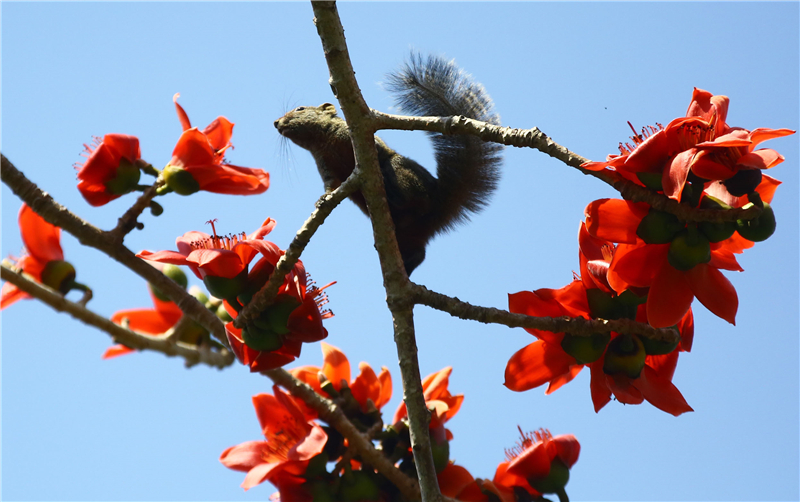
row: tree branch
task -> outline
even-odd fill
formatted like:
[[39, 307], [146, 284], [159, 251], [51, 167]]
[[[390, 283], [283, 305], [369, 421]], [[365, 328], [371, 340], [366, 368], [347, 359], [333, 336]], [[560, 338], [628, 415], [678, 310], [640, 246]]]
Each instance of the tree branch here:
[[374, 139], [375, 127], [372, 114], [359, 90], [350, 59], [341, 22], [334, 2], [312, 2], [316, 24], [330, 72], [330, 82], [345, 116], [353, 144], [357, 169], [361, 170], [361, 191], [367, 203], [387, 294], [387, 304], [393, 316], [394, 331], [404, 391], [404, 399], [408, 412], [410, 434], [415, 463], [417, 470], [423, 502], [438, 502], [442, 500], [432, 456], [428, 425], [431, 418], [425, 402], [421, 381], [413, 321], [413, 307], [407, 293], [408, 279], [398, 248], [378, 161]]
[[619, 178], [615, 172], [610, 170], [592, 171], [579, 167], [589, 160], [558, 144], [536, 127], [526, 130], [499, 126], [461, 116], [445, 117], [418, 117], [393, 115], [371, 110], [377, 129], [423, 130], [446, 134], [468, 134], [477, 136], [484, 140], [510, 146], [534, 148], [588, 175], [593, 176], [606, 183], [619, 192], [624, 199], [634, 202], [644, 202], [656, 209], [673, 214], [683, 221], [690, 222], [707, 221], [717, 223], [729, 221], [754, 219], [761, 213], [761, 209], [755, 206], [747, 209], [737, 208], [726, 210], [698, 209], [690, 207], [625, 179]]
[[103, 231], [80, 218], [55, 201], [52, 197], [26, 178], [4, 155], [0, 154], [2, 162], [1, 180], [21, 199], [46, 221], [63, 229], [77, 238], [81, 244], [98, 249], [127, 267], [163, 292], [171, 300], [187, 315], [193, 318], [213, 335], [219, 342], [228, 347], [228, 343], [224, 325], [218, 318], [182, 288], [148, 263], [136, 257], [134, 253], [113, 237], [110, 232]]
[[93, 326], [109, 334], [115, 342], [137, 350], [148, 350], [162, 353], [170, 357], [177, 356], [185, 359], [188, 366], [200, 363], [221, 369], [232, 364], [235, 356], [225, 348], [216, 353], [209, 350], [201, 350], [194, 346], [170, 339], [168, 334], [161, 336], [152, 336], [139, 333], [119, 325], [87, 309], [82, 305], [68, 300], [62, 295], [55, 291], [16, 272], [3, 263], [0, 267], [1, 278], [13, 284], [21, 290], [48, 305], [56, 311], [67, 313], [86, 324]]
[[245, 326], [248, 321], [256, 317], [273, 301], [287, 274], [291, 271], [314, 234], [337, 205], [351, 194], [358, 190], [360, 183], [357, 176], [357, 172], [353, 172], [337, 189], [320, 197], [316, 204], [316, 208], [298, 231], [292, 242], [278, 262], [268, 282], [255, 294], [251, 300], [238, 314], [233, 325], [240, 329]]
[[614, 332], [635, 334], [656, 340], [671, 342], [677, 342], [680, 337], [676, 330], [669, 328], [656, 329], [646, 324], [627, 319], [609, 320], [562, 317], [557, 318], [547, 317], [533, 317], [522, 314], [511, 313], [500, 309], [475, 306], [455, 298], [431, 291], [423, 286], [412, 283], [412, 289], [415, 302], [450, 314], [455, 317], [487, 323], [501, 324], [512, 328], [517, 327], [542, 330], [556, 333], [565, 332], [579, 336], [590, 336], [594, 333]]

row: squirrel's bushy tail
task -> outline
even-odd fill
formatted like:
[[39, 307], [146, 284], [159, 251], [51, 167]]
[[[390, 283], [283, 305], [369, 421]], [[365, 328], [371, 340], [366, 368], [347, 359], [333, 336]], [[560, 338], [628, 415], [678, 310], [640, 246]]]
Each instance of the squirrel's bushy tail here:
[[[403, 113], [420, 116], [448, 116], [459, 115], [494, 124], [499, 124], [499, 116], [492, 111], [492, 102], [482, 85], [472, 80], [471, 76], [456, 66], [454, 62], [435, 56], [425, 58], [413, 52], [409, 61], [400, 71], [388, 75], [388, 87], [396, 96], [396, 103]], [[485, 142], [472, 135], [444, 135], [437, 133], [429, 133], [434, 146], [437, 165], [438, 197], [436, 203], [440, 205], [437, 215], [442, 218], [440, 230], [447, 230], [468, 217], [468, 212], [478, 212], [486, 205], [499, 180], [499, 173], [501, 145]]]

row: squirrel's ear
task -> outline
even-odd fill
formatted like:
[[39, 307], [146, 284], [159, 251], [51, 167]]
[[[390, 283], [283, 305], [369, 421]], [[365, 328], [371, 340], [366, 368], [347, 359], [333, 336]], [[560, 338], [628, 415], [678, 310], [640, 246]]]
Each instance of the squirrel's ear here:
[[319, 106], [320, 110], [326, 113], [329, 113], [333, 115], [336, 115], [336, 110], [333, 104], [329, 103], [325, 103]]

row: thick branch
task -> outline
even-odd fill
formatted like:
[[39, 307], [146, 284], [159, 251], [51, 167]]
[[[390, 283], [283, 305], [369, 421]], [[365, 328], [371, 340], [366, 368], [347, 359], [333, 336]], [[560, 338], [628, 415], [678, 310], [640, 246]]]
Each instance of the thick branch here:
[[242, 310], [234, 321], [234, 325], [239, 328], [244, 327], [248, 320], [253, 319], [273, 301], [286, 276], [294, 266], [312, 237], [328, 216], [339, 203], [354, 192], [358, 190], [359, 182], [356, 171], [348, 179], [332, 192], [322, 196], [316, 204], [316, 208], [298, 231], [292, 242], [278, 262], [269, 280]]
[[388, 305], [393, 317], [395, 335], [404, 391], [404, 400], [407, 406], [412, 447], [420, 484], [423, 502], [438, 502], [442, 500], [432, 456], [428, 426], [430, 418], [425, 402], [418, 363], [412, 311], [413, 305], [409, 303], [407, 294], [408, 278], [399, 251], [379, 166], [374, 139], [375, 128], [371, 112], [359, 90], [344, 37], [344, 32], [334, 2], [312, 2], [316, 24], [330, 72], [330, 82], [346, 118], [354, 148], [356, 164], [361, 170], [361, 191], [366, 201], [372, 223], [376, 249], [379, 255]]
[[429, 290], [422, 285], [412, 284], [415, 302], [449, 313], [455, 317], [487, 323], [501, 324], [510, 327], [519, 327], [560, 333], [566, 332], [579, 336], [588, 336], [600, 332], [613, 332], [634, 334], [661, 341], [674, 342], [679, 339], [679, 335], [674, 329], [668, 328], [657, 329], [646, 324], [627, 319], [607, 320], [561, 317], [557, 318], [545, 317], [532, 317], [522, 314], [511, 313], [504, 310], [471, 305], [456, 298], [449, 297]]
[[21, 199], [46, 221], [63, 229], [77, 238], [81, 244], [98, 249], [130, 269], [160, 290], [186, 314], [194, 319], [205, 328], [221, 343], [227, 347], [228, 343], [223, 323], [192, 296], [158, 270], [139, 258], [110, 233], [101, 230], [72, 213], [29, 180], [2, 154], [2, 181]]
[[114, 341], [138, 350], [149, 350], [162, 353], [168, 356], [177, 356], [186, 360], [187, 365], [192, 365], [200, 363], [221, 369], [232, 364], [234, 360], [233, 354], [225, 349], [220, 352], [199, 349], [195, 346], [172, 340], [169, 335], [157, 336], [150, 336], [133, 331], [117, 324], [87, 309], [81, 305], [68, 300], [62, 295], [55, 291], [16, 272], [5, 265], [0, 265], [1, 277], [26, 293], [40, 300], [59, 312], [65, 312], [84, 323], [95, 327], [111, 335]]
[[468, 134], [477, 136], [484, 140], [511, 146], [534, 148], [584, 173], [595, 177], [606, 183], [619, 192], [624, 199], [634, 202], [644, 202], [658, 210], [674, 214], [683, 221], [690, 222], [710, 221], [716, 223], [740, 219], [747, 220], [755, 218], [761, 213], [760, 207], [753, 207], [746, 209], [736, 208], [728, 210], [696, 209], [617, 176], [612, 170], [592, 171], [581, 168], [581, 165], [589, 160], [558, 144], [537, 128], [523, 130], [499, 126], [459, 116], [449, 117], [415, 117], [391, 115], [372, 110], [376, 123], [376, 129], [424, 130], [446, 134]]
[[348, 419], [340, 408], [330, 400], [326, 399], [315, 392], [311, 387], [297, 379], [283, 369], [275, 369], [263, 373], [277, 384], [286, 389], [293, 395], [301, 399], [310, 407], [315, 410], [321, 419], [331, 425], [348, 440], [349, 447], [356, 449], [364, 461], [373, 467], [395, 485], [400, 491], [406, 500], [420, 500], [420, 495], [419, 487], [415, 480], [409, 477], [394, 466], [390, 460], [381, 452], [377, 450], [366, 435], [361, 433]]

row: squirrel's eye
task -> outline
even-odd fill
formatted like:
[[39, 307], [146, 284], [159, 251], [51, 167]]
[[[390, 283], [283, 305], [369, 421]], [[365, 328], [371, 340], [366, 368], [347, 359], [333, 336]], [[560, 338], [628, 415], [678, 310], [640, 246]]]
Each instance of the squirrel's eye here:
[[302, 111], [306, 108], [303, 106], [296, 108], [295, 111]]

